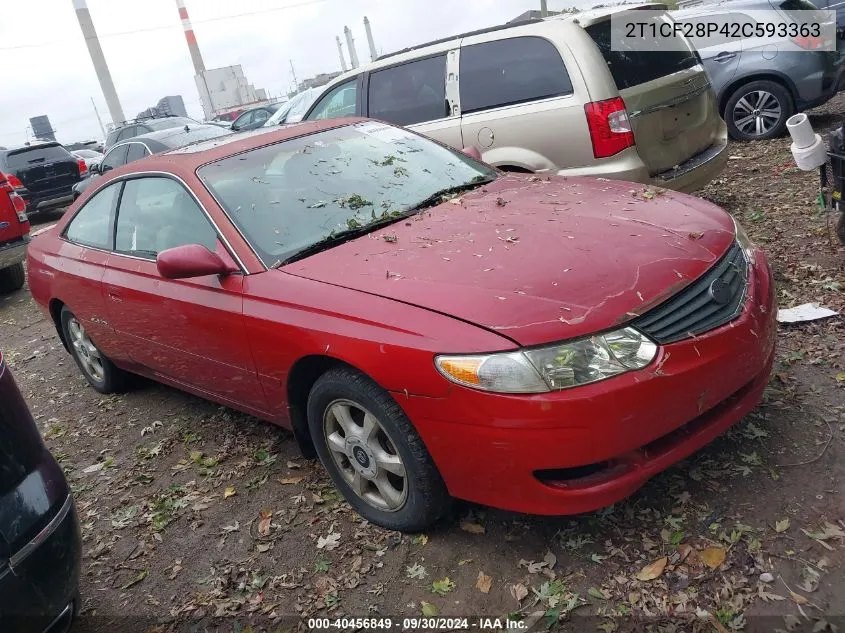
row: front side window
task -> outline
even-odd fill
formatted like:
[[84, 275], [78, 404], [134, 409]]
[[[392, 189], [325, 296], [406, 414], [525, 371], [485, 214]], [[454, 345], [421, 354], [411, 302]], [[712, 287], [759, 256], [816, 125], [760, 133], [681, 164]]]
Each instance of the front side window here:
[[216, 161], [200, 168], [197, 173], [268, 267], [296, 259], [312, 249], [402, 219], [424, 207], [439, 204], [445, 192], [474, 188], [495, 179], [496, 171], [460, 152], [443, 146], [407, 130], [372, 121], [365, 121], [270, 145]]
[[144, 177], [126, 181], [118, 211], [115, 250], [122, 253], [154, 259], [160, 251], [188, 244], [200, 244], [213, 251], [216, 247], [217, 235], [213, 227], [195, 200], [180, 183], [170, 178], [158, 177]]
[[116, 147], [110, 150], [105, 156], [101, 164], [101, 170], [104, 174], [107, 171], [126, 164], [127, 157], [127, 153], [129, 149], [129, 144], [125, 144]]
[[460, 96], [462, 113], [469, 113], [495, 107], [528, 102], [540, 99], [572, 94], [573, 90], [570, 78], [560, 54], [553, 44], [541, 37], [517, 37], [461, 47], [460, 55]]
[[409, 125], [448, 117], [449, 109], [445, 94], [446, 55], [440, 55], [373, 72], [369, 80], [369, 116], [399, 125]]
[[130, 143], [126, 159], [127, 164], [141, 159], [149, 155], [149, 153], [144, 145], [140, 143]]
[[75, 215], [65, 230], [65, 238], [80, 245], [94, 247], [108, 250], [112, 250], [112, 212], [122, 183], [114, 183], [93, 195]]
[[269, 118], [270, 114], [267, 110], [258, 110], [253, 113], [252, 123], [257, 125], [262, 124]]
[[236, 130], [241, 128], [251, 123], [253, 116], [253, 112], [248, 112], [238, 117], [232, 124], [232, 129]]
[[320, 100], [308, 116], [308, 120], [338, 118], [348, 116], [354, 116], [356, 112], [357, 92], [357, 77], [351, 80], [341, 84], [333, 89]]

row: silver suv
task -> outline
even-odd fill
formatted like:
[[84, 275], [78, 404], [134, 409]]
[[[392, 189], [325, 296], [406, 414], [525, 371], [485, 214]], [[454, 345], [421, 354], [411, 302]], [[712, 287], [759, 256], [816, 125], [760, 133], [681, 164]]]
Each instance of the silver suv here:
[[[699, 57], [687, 42], [666, 51], [611, 50], [610, 15], [640, 8], [663, 10], [665, 5], [607, 8], [500, 26], [436, 41], [392, 54], [342, 75], [329, 84], [303, 118], [307, 120], [356, 115], [380, 119], [410, 128], [453, 147], [477, 146], [486, 161], [506, 170], [599, 176], [658, 185], [684, 191], [697, 190], [715, 177], [727, 161], [727, 132]], [[670, 21], [665, 11], [653, 20]]]
[[[718, 99], [719, 108], [727, 124], [731, 137], [738, 140], [759, 140], [773, 138], [783, 133], [787, 120], [792, 114], [823, 104], [837, 93], [843, 68], [839, 53], [813, 50], [821, 45], [819, 38], [796, 38], [776, 48], [769, 39], [728, 40], [711, 37], [706, 40], [707, 46], [698, 49]], [[766, 11], [766, 20], [791, 20], [784, 11], [815, 10], [815, 6], [808, 0], [731, 0], [701, 3], [670, 13], [676, 22], [714, 24], [757, 23], [758, 11]]]

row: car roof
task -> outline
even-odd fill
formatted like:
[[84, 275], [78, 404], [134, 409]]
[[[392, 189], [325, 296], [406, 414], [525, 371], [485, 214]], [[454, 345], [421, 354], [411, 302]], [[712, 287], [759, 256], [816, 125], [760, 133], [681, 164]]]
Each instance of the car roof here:
[[702, 2], [670, 11], [670, 15], [677, 17], [683, 17], [742, 9], [761, 9], [770, 10], [771, 6], [768, 0], [703, 0]]
[[187, 168], [195, 169], [204, 164], [263, 146], [269, 145], [335, 128], [342, 127], [365, 120], [359, 117], [350, 117], [306, 122], [270, 128], [263, 128], [228, 135], [199, 142], [165, 152], [161, 156], [176, 159]]
[[138, 125], [142, 125], [155, 122], [165, 121], [176, 118], [183, 119], [190, 117], [183, 117], [179, 115], [172, 115], [168, 116], [151, 117], [139, 119], [125, 121], [116, 126], [110, 133], [119, 131], [127, 127]]
[[[146, 140], [155, 141], [170, 148], [175, 148], [180, 146], [180, 141], [190, 143], [191, 142], [191, 136], [195, 136], [197, 132], [202, 132], [210, 130], [218, 132], [226, 129], [219, 126], [211, 125], [198, 124], [191, 126], [189, 125], [148, 132], [125, 139], [116, 144], [115, 147], [133, 142], [141, 142]], [[196, 139], [202, 141], [206, 139]], [[188, 128], [187, 132], [184, 127]]]

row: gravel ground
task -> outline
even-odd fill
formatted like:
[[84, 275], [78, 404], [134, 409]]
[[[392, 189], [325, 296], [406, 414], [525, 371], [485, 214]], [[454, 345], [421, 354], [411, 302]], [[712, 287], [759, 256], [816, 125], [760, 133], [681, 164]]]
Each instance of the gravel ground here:
[[[509, 617], [534, 630], [709, 630], [845, 630], [845, 396], [845, 325], [842, 318], [780, 328], [776, 369], [762, 405], [722, 439], [654, 479], [628, 500], [604, 511], [572, 517], [537, 518], [458, 503], [451, 518], [429, 534], [410, 536], [392, 533], [362, 522], [340, 498], [318, 464], [300, 458], [292, 436], [259, 420], [146, 381], [124, 395], [104, 397], [89, 388], [25, 289], [0, 300], [0, 343], [48, 445], [67, 473], [76, 497], [84, 541], [82, 591], [84, 611], [74, 631], [197, 630], [292, 630], [306, 626], [299, 618], [357, 616], [419, 617], [423, 615]], [[774, 141], [731, 146], [732, 159], [722, 177], [701, 193], [739, 217], [752, 237], [769, 252], [775, 271], [781, 308], [815, 300], [845, 313], [845, 249], [831, 239], [830, 219], [816, 207], [816, 177], [793, 168], [787, 138]], [[816, 128], [833, 126], [845, 109], [842, 96], [813, 113]]]

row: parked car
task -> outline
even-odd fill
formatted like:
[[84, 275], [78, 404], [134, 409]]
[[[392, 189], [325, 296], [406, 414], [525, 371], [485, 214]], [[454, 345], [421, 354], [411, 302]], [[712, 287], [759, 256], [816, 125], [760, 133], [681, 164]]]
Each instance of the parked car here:
[[182, 128], [186, 125], [192, 127], [200, 124], [195, 120], [185, 117], [170, 116], [166, 117], [142, 119], [128, 122], [116, 128], [108, 133], [104, 149], [104, 153], [119, 142], [134, 137], [151, 132], [174, 128]]
[[116, 169], [85, 193], [57, 225], [34, 238], [29, 248], [29, 287], [92, 387], [105, 394], [124, 387], [127, 372], [140, 374], [293, 429], [305, 453], [316, 451], [340, 491], [366, 520], [395, 530], [420, 530], [439, 518], [451, 496], [515, 511], [542, 514], [578, 513], [604, 506], [631, 494], [651, 476], [687, 456], [730, 427], [758, 403], [771, 371], [776, 328], [773, 283], [766, 257], [726, 212], [704, 200], [674, 192], [632, 198], [632, 184], [596, 179], [510, 175], [406, 129], [355, 118], [294, 125], [204, 142]]
[[89, 171], [94, 164], [98, 165], [102, 160], [104, 155], [102, 153], [92, 150], [83, 149], [79, 150], [74, 150], [70, 153], [75, 156], [75, 157], [84, 161]]
[[270, 127], [276, 125], [294, 123], [301, 121], [304, 114], [320, 93], [321, 87], [309, 88], [297, 94], [279, 108], [264, 124], [265, 127]]
[[247, 110], [238, 116], [236, 120], [231, 125], [231, 130], [236, 131], [245, 131], [259, 128], [263, 126], [267, 120], [271, 117], [278, 111], [282, 104], [265, 104], [265, 105]]
[[[817, 50], [823, 43], [822, 38], [798, 37], [778, 44], [776, 55], [771, 54], [773, 45], [771, 38], [752, 38], [739, 40], [720, 37], [706, 38], [698, 50], [717, 96], [718, 104], [732, 138], [743, 141], [771, 139], [784, 133], [787, 119], [793, 114], [821, 105], [838, 93], [844, 68], [838, 52]], [[794, 19], [784, 11], [803, 10], [815, 11], [816, 7], [808, 0], [732, 0], [708, 3], [672, 12], [673, 19], [679, 23], [706, 24], [756, 24], [761, 11], [766, 11], [767, 21], [789, 23]]]
[[170, 128], [137, 136], [127, 141], [123, 141], [111, 148], [97, 165], [93, 166], [88, 177], [74, 186], [73, 191], [74, 199], [78, 198], [87, 188], [103, 174], [115, 168], [141, 159], [153, 154], [170, 150], [197, 142], [231, 134], [231, 130], [214, 125], [196, 124], [179, 128]]
[[60, 467], [45, 447], [35, 423], [0, 352], [0, 619], [4, 631], [19, 633], [60, 633], [68, 630], [79, 605], [78, 592], [81, 558], [81, 543], [77, 516], [67, 482]]
[[42, 142], [0, 151], [0, 171], [8, 176], [13, 175], [22, 183], [26, 191], [20, 192], [26, 204], [26, 212], [31, 215], [48, 211], [69, 204], [73, 199], [73, 186], [86, 176], [88, 170], [84, 160], [76, 158], [57, 142]]
[[[554, 173], [570, 176], [592, 175], [658, 185], [684, 191], [699, 189], [720, 172], [727, 160], [727, 134], [706, 75], [693, 49], [682, 40], [676, 50], [654, 51], [618, 50], [610, 46], [610, 16], [630, 9], [622, 6], [503, 25], [438, 41], [387, 56], [338, 77], [328, 85], [303, 119], [310, 120], [359, 115], [404, 125], [454, 147], [477, 145], [485, 161], [506, 170]], [[664, 5], [641, 5], [662, 10]]]
[[24, 201], [7, 176], [0, 172], [0, 295], [20, 289], [25, 284], [25, 276], [24, 265], [26, 250], [30, 237], [30, 225], [25, 210], [26, 206]]

